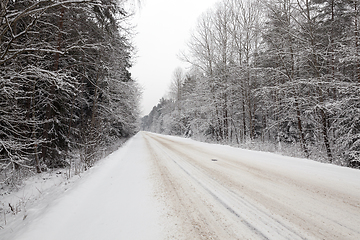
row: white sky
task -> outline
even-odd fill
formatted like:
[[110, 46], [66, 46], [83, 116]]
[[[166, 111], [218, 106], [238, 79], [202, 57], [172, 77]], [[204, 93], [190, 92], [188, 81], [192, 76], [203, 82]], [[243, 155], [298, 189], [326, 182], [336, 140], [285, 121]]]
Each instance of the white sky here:
[[142, 6], [135, 18], [136, 30], [138, 33], [134, 40], [135, 46], [137, 49], [137, 55], [136, 62], [130, 70], [134, 79], [143, 87], [142, 111], [142, 115], [147, 115], [151, 110], [167, 92], [172, 79], [173, 71], [178, 67], [185, 67], [186, 65], [177, 58], [181, 50], [186, 50], [186, 43], [190, 36], [191, 32], [196, 26], [197, 20], [200, 15], [215, 4], [219, 0], [142, 0]]

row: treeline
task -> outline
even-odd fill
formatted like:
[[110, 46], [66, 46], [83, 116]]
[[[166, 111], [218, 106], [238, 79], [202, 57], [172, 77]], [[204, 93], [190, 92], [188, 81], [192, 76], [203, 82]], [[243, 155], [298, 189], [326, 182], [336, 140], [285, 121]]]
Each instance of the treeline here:
[[39, 172], [48, 168], [69, 167], [71, 156], [81, 159], [82, 167], [88, 168], [92, 166], [99, 151], [104, 150], [121, 139], [131, 136], [137, 131], [139, 91], [128, 70], [131, 66], [131, 57], [133, 48], [129, 42], [131, 35], [127, 28], [129, 15], [124, 8], [126, 1], [103, 0], [2, 0], [0, 14], [0, 167], [1, 183], [6, 183], [10, 178], [12, 172], [21, 169], [33, 169]]
[[186, 73], [176, 70], [171, 88], [172, 96], [169, 100], [162, 100], [143, 121], [143, 128], [153, 131], [179, 135], [204, 136], [213, 141], [240, 144], [249, 141], [260, 141], [269, 143], [298, 145], [302, 155], [307, 158], [322, 155], [325, 161], [356, 167], [360, 165], [360, 83], [359, 0], [278, 0], [274, 1], [258, 0], [224, 0], [212, 9], [202, 15], [199, 19], [197, 27], [188, 43], [188, 48], [181, 57], [192, 65], [192, 70]]

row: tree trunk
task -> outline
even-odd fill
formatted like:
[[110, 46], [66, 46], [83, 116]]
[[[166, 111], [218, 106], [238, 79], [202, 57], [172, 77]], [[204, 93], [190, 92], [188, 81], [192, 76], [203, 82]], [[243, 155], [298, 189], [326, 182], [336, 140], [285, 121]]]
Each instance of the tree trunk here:
[[309, 152], [306, 143], [305, 139], [305, 135], [303, 129], [301, 118], [301, 113], [297, 98], [295, 98], [295, 103], [297, 118], [297, 123], [299, 131], [299, 135], [302, 148], [304, 152], [306, 158], [309, 158]]
[[[355, 19], [354, 18], [355, 32], [354, 30], [355, 36], [355, 45], [356, 57], [360, 56], [359, 55], [359, 38], [358, 21], [358, 10], [357, 1], [354, 1]], [[360, 66], [359, 61], [357, 61], [356, 68], [355, 73], [356, 71], [356, 77], [358, 82], [360, 83]]]
[[[329, 162], [333, 162], [333, 158], [331, 150], [329, 137], [328, 134], [328, 129], [329, 129], [327, 116], [325, 111], [323, 107], [324, 105], [324, 100], [325, 100], [321, 89], [319, 87], [318, 89], [319, 103], [320, 107], [321, 131], [323, 138], [324, 144], [326, 149], [327, 157], [329, 161]], [[310, 13], [310, 4], [309, 0], [306, 0], [306, 10], [307, 18], [309, 29], [308, 28], [310, 38], [310, 42], [312, 50], [313, 50], [312, 59], [312, 66], [315, 73], [315, 75], [316, 79], [320, 79], [320, 75], [321, 76], [318, 58], [315, 53], [316, 53], [316, 40], [315, 42], [313, 23]]]
[[243, 122], [243, 142], [247, 141], [246, 140], [247, 133], [246, 132], [246, 114], [245, 103], [245, 99], [243, 99], [242, 104], [242, 112], [243, 118], [242, 116], [243, 120], [242, 118]]
[[333, 158], [331, 150], [329, 138], [328, 134], [328, 130], [327, 117], [325, 111], [322, 109], [320, 109], [321, 120], [322, 126], [322, 133], [325, 146], [327, 154], [327, 157], [330, 163], [334, 162], [333, 161]]
[[[50, 145], [51, 140], [49, 137], [50, 119], [51, 119], [53, 114], [52, 110], [52, 106], [51, 106], [54, 99], [55, 91], [55, 85], [51, 83], [50, 89], [50, 93], [48, 102], [46, 110], [46, 120], [47, 120], [44, 127], [44, 132], [43, 136], [45, 140], [43, 144], [42, 151], [42, 158], [45, 163], [47, 156], [47, 151]], [[58, 45], [57, 48], [58, 52], [55, 54], [54, 71], [57, 71], [59, 68], [59, 57], [60, 59], [59, 51], [61, 50], [62, 36], [63, 24], [63, 20], [65, 8], [61, 8], [61, 15], [59, 21]]]
[[[31, 119], [35, 119], [35, 97], [36, 85], [36, 81], [34, 81], [32, 93], [30, 104], [30, 108], [32, 111]], [[36, 144], [34, 144], [35, 163], [36, 172], [39, 173], [41, 173], [40, 160], [39, 161], [38, 150], [38, 145]], [[30, 137], [35, 138], [36, 138], [36, 130], [34, 125], [33, 127], [32, 136]]]

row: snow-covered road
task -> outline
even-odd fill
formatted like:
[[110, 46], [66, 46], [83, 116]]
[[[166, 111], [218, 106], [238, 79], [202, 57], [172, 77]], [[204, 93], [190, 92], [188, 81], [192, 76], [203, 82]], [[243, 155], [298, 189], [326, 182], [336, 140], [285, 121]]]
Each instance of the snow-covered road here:
[[[20, 223], [15, 222], [12, 227], [6, 226], [7, 233], [0, 233], [0, 239], [29, 240], [116, 240], [147, 239], [152, 240], [163, 239], [161, 221], [162, 208], [156, 201], [151, 173], [151, 162], [146, 153], [146, 148], [143, 137], [139, 134], [130, 140], [120, 149], [101, 161], [94, 167], [84, 174], [81, 179], [77, 182], [59, 198], [54, 201], [51, 197], [43, 199], [39, 204], [29, 209], [27, 218]], [[19, 223], [25, 226], [18, 227]]]
[[199, 143], [189, 140], [145, 133], [144, 136], [154, 162], [157, 168], [159, 178], [167, 201], [171, 202], [171, 208], [178, 218], [179, 224], [178, 232], [185, 234], [174, 239], [360, 239], [360, 171], [307, 160], [284, 157], [278, 155], [237, 149], [231, 147]]
[[307, 160], [285, 157], [273, 154], [238, 149], [224, 146], [201, 143], [186, 139], [141, 132], [129, 141], [125, 146], [104, 160], [60, 198], [53, 202], [40, 214], [29, 215], [24, 221], [25, 227], [19, 229], [16, 234], [9, 235], [10, 239], [45, 239], [49, 240], [66, 239], [184, 239], [346, 239], [360, 239], [360, 171]]

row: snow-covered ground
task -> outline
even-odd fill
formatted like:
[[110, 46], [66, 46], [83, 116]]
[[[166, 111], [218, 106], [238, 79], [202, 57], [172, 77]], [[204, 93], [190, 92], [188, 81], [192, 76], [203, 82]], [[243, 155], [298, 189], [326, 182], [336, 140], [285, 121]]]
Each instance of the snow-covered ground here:
[[[17, 217], [17, 219], [0, 231], [0, 239], [33, 240], [53, 240], [62, 239], [73, 240], [123, 239], [162, 239], [162, 231], [159, 218], [162, 210], [154, 198], [152, 182], [150, 180], [150, 166], [145, 152], [141, 135], [137, 135], [129, 141], [120, 149], [101, 161], [97, 165], [87, 172], [66, 191], [61, 195], [53, 192], [47, 197], [43, 197], [38, 204], [34, 204], [25, 211], [27, 216], [23, 221], [23, 215]], [[64, 188], [60, 185], [57, 192], [63, 192]], [[6, 199], [0, 199], [2, 202]]]
[[[20, 218], [26, 218], [28, 214], [28, 209], [35, 204], [36, 204], [46, 198], [51, 198], [55, 198], [60, 195], [65, 191], [82, 176], [80, 175], [75, 175], [70, 178], [67, 171], [64, 169], [56, 170], [33, 175], [22, 182], [21, 186], [16, 185], [16, 189], [14, 186], [3, 186], [0, 193], [0, 229], [8, 228], [9, 225]], [[46, 201], [51, 201], [50, 199]]]
[[[193, 140], [141, 132], [129, 141], [120, 149], [101, 161], [94, 168], [82, 175], [80, 179], [68, 184], [55, 182], [56, 188], [44, 187], [41, 191], [37, 185], [35, 192], [43, 192], [36, 202], [31, 202], [0, 231], [0, 239], [32, 240], [85, 239], [232, 239], [360, 239], [360, 171], [328, 164], [320, 163], [304, 159], [286, 157], [274, 154], [238, 149], [231, 147], [197, 142]], [[6, 205], [11, 196], [0, 198], [1, 202]], [[23, 195], [32, 191], [23, 189]], [[60, 173], [57, 179], [63, 178]]]
[[268, 153], [245, 150], [213, 144], [198, 143], [192, 140], [146, 133], [144, 136], [156, 165], [167, 195], [167, 201], [172, 203], [172, 207], [180, 218], [182, 227], [177, 232], [188, 232], [187, 237], [180, 237], [175, 239], [355, 239], [360, 239], [360, 174], [359, 170], [351, 169], [304, 159], [286, 157]]

